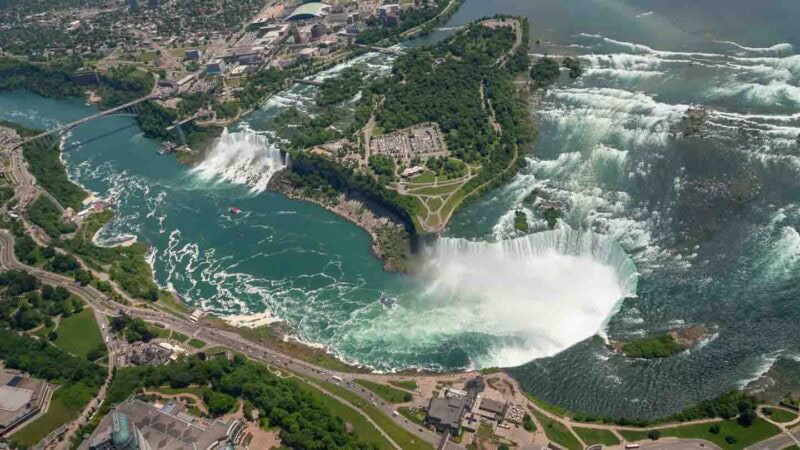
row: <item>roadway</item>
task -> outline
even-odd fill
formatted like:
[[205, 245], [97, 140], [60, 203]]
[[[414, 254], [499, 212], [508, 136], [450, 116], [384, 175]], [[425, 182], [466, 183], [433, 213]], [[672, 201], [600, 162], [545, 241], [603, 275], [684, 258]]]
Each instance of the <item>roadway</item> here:
[[[112, 316], [123, 312], [129, 316], [139, 318], [197, 338], [211, 345], [229, 348], [250, 358], [278, 368], [282, 367], [302, 377], [320, 380], [339, 385], [370, 403], [386, 416], [393, 418], [394, 422], [407, 431], [435, 447], [441, 438], [438, 434], [417, 425], [402, 417], [394, 415], [394, 406], [353, 382], [356, 375], [329, 371], [285, 355], [247, 340], [235, 333], [218, 330], [204, 323], [197, 323], [162, 312], [134, 306], [126, 306], [114, 303], [105, 295], [91, 286], [81, 286], [69, 278], [23, 264], [17, 260], [13, 250], [14, 237], [5, 230], [0, 230], [0, 266], [7, 270], [11, 269], [26, 271], [48, 284], [63, 287], [89, 304], [100, 315]], [[450, 443], [447, 448], [452, 449], [464, 449], [462, 446]], [[350, 404], [357, 411], [364, 413], [360, 408]]]

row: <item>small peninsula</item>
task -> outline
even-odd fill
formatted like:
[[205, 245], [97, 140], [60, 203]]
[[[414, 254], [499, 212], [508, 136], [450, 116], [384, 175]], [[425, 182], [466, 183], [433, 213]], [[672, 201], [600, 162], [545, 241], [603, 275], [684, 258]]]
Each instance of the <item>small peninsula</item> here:
[[[470, 24], [451, 37], [433, 46], [404, 51], [394, 63], [391, 74], [368, 83], [354, 70], [348, 69], [322, 83], [317, 103], [324, 110], [312, 119], [302, 120], [297, 112], [287, 112], [278, 121], [301, 121], [301, 126], [293, 130], [289, 127], [284, 137], [291, 142], [288, 167], [270, 185], [290, 197], [308, 200], [320, 204], [365, 228], [373, 238], [375, 253], [384, 260], [388, 270], [406, 270], [414, 240], [420, 235], [437, 233], [445, 229], [454, 212], [468, 201], [513, 176], [522, 163], [521, 154], [525, 145], [533, 140], [535, 132], [529, 121], [525, 96], [519, 96], [515, 78], [528, 79], [528, 22], [523, 18], [498, 16]], [[352, 119], [342, 123], [336, 108], [360, 92]]]

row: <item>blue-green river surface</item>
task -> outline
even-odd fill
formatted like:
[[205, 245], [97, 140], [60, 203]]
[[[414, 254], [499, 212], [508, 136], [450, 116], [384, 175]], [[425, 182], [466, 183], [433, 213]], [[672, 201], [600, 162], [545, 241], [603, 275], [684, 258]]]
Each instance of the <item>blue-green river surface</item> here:
[[[134, 236], [151, 246], [151, 262], [157, 283], [178, 293], [188, 302], [221, 314], [267, 314], [284, 322], [297, 339], [326, 348], [343, 360], [385, 371], [414, 367], [441, 371], [505, 365], [536, 395], [574, 410], [598, 414], [656, 417], [745, 384], [763, 374], [778, 357], [800, 358], [800, 284], [797, 277], [800, 260], [800, 145], [800, 31], [791, 20], [800, 17], [800, 2], [793, 1], [583, 0], [468, 0], [441, 30], [411, 45], [435, 41], [468, 21], [498, 13], [521, 14], [531, 19], [532, 53], [582, 56], [587, 70], [576, 82], [565, 77], [550, 91], [531, 95], [531, 118], [541, 130], [518, 177], [457, 213], [444, 237], [426, 246], [420, 275], [410, 276], [384, 272], [364, 231], [317, 206], [265, 191], [267, 180], [283, 163], [270, 118], [291, 106], [307, 111], [314, 99], [314, 87], [296, 87], [273, 98], [222, 137], [202, 163], [190, 168], [157, 153], [160, 144], [145, 139], [130, 117], [109, 117], [75, 128], [63, 146], [70, 177], [93, 192], [118, 198], [118, 214], [98, 238], [109, 243]], [[89, 115], [95, 110], [79, 100], [52, 100], [25, 93], [0, 93], [0, 118], [42, 129]], [[706, 336], [695, 348], [663, 361], [628, 360], [610, 350], [606, 343], [695, 324], [705, 326]], [[548, 231], [535, 206], [523, 202], [535, 189], [540, 200], [559, 204], [565, 210], [557, 231]], [[700, 131], [690, 138], [676, 133], [690, 107], [708, 111]], [[387, 56], [370, 54], [353, 62], [376, 76], [387, 72], [392, 60]], [[514, 210], [528, 210], [532, 236], [520, 236], [514, 229]], [[244, 210], [238, 217], [226, 212], [233, 205]]]

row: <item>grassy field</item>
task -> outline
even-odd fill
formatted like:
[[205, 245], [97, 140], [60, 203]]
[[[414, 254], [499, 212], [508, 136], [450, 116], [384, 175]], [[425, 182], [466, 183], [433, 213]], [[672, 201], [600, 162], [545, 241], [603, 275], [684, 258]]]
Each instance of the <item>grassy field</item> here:
[[11, 442], [22, 448], [29, 448], [36, 444], [54, 430], [76, 417], [82, 409], [91, 399], [95, 395], [95, 391], [82, 384], [76, 384], [63, 386], [54, 392], [47, 413], [26, 426], [11, 437]]
[[367, 442], [371, 443], [381, 449], [393, 449], [393, 447], [387, 439], [365, 418], [357, 411], [322, 392], [309, 383], [298, 381], [297, 384], [299, 390], [306, 391], [315, 397], [319, 402], [325, 406], [335, 415], [353, 426], [354, 431], [363, 439]]
[[393, 385], [404, 389], [411, 390], [416, 390], [418, 386], [415, 380], [392, 380], [388, 382]]
[[419, 175], [414, 177], [409, 180], [409, 184], [413, 186], [413, 185], [417, 184], [432, 183], [436, 177], [434, 173], [426, 170], [426, 171]]
[[185, 343], [189, 338], [189, 337], [183, 334], [176, 331], [172, 331], [170, 338], [177, 341], [181, 343]]
[[195, 338], [193, 338], [187, 343], [191, 346], [198, 349], [202, 348], [207, 344], [203, 341]]
[[435, 211], [441, 208], [443, 201], [439, 198], [427, 198], [426, 203], [428, 207], [431, 211]]
[[771, 407], [771, 413], [769, 416], [772, 420], [776, 422], [783, 423], [791, 422], [799, 416], [795, 413], [781, 408]]
[[58, 336], [54, 343], [62, 349], [79, 357], [86, 358], [88, 353], [102, 344], [102, 336], [99, 328], [95, 320], [92, 308], [85, 308], [81, 312], [62, 319], [57, 330]]
[[408, 190], [409, 194], [416, 195], [439, 196], [447, 195], [452, 193], [459, 189], [463, 184], [461, 183], [453, 183], [448, 185], [442, 186], [431, 187], [427, 187], [413, 188]]
[[580, 443], [565, 425], [534, 410], [531, 412], [536, 418], [542, 426], [548, 438], [563, 447], [572, 450], [580, 450], [582, 447]]
[[166, 386], [163, 387], [153, 388], [152, 389], [148, 388], [148, 390], [161, 393], [169, 395], [184, 394], [192, 394], [197, 396], [202, 399], [204, 392], [206, 388], [197, 386], [191, 387], [177, 388], [173, 388]]
[[573, 429], [578, 435], [587, 445], [598, 444], [602, 444], [608, 446], [616, 445], [620, 443], [619, 439], [610, 431], [601, 429], [584, 428], [578, 427], [573, 427]]
[[395, 420], [384, 414], [377, 408], [360, 397], [344, 388], [334, 384], [318, 380], [310, 380], [314, 383], [319, 385], [324, 389], [346, 400], [363, 411], [400, 446], [403, 450], [432, 450], [433, 446], [421, 440], [417, 437], [408, 432], [393, 421]]
[[404, 403], [412, 400], [412, 395], [408, 392], [385, 385], [362, 379], [355, 379], [354, 382], [368, 389], [386, 401], [392, 403]]
[[567, 415], [567, 411], [562, 408], [552, 404], [526, 393], [526, 397], [532, 402], [538, 406], [542, 409], [550, 413], [559, 417], [564, 417]]
[[399, 407], [398, 410], [399, 413], [406, 418], [417, 425], [424, 426], [425, 413], [418, 410], [413, 410], [408, 407]]
[[[776, 435], [780, 430], [775, 426], [762, 419], [758, 418], [750, 427], [743, 427], [734, 420], [728, 420], [717, 422], [720, 427], [720, 432], [716, 434], [709, 432], [710, 423], [679, 426], [660, 430], [662, 437], [669, 437], [703, 439], [714, 443], [724, 449], [742, 449], [752, 444]], [[620, 431], [624, 438], [629, 441], [647, 439], [648, 430], [641, 431]], [[728, 435], [736, 438], [735, 444], [728, 444], [725, 439]]]

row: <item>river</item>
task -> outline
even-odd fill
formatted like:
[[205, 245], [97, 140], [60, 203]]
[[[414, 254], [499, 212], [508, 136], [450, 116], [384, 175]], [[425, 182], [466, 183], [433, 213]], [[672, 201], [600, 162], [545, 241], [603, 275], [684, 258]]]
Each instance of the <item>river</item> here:
[[[534, 94], [532, 117], [542, 132], [520, 176], [456, 214], [445, 237], [426, 249], [422, 274], [412, 277], [384, 272], [365, 232], [319, 207], [263, 191], [269, 176], [283, 164], [270, 118], [291, 106], [308, 111], [316, 88], [299, 85], [275, 97], [223, 137], [205, 161], [191, 169], [157, 153], [158, 145], [144, 138], [129, 117], [108, 117], [75, 129], [64, 146], [70, 176], [94, 192], [118, 195], [118, 214], [100, 237], [108, 242], [134, 236], [152, 246], [151, 260], [156, 280], [194, 304], [221, 314], [269, 313], [286, 322], [298, 339], [324, 347], [344, 360], [382, 370], [416, 367], [437, 370], [508, 366], [534, 394], [573, 409], [598, 414], [655, 417], [744, 384], [762, 374], [776, 358], [800, 354], [794, 331], [798, 317], [797, 263], [800, 256], [797, 137], [800, 132], [800, 55], [800, 33], [784, 19], [800, 12], [793, 2], [750, 13], [747, 2], [587, 1], [574, 0], [467, 2], [441, 30], [413, 45], [439, 39], [467, 21], [501, 12], [529, 17], [535, 53], [583, 55], [588, 72], [576, 82], [565, 79], [546, 93]], [[693, 350], [663, 361], [630, 361], [608, 350], [604, 338], [624, 339], [690, 324], [703, 324], [710, 330], [708, 339]], [[76, 100], [50, 100], [23, 93], [0, 94], [0, 118], [42, 128], [89, 115], [93, 109]], [[558, 230], [520, 236], [513, 229], [514, 210], [528, 209], [532, 228], [543, 231], [544, 223], [523, 200], [536, 190], [540, 197], [562, 205], [565, 211]], [[672, 132], [692, 104], [709, 107], [708, 120], [697, 137], [680, 138]], [[371, 54], [352, 62], [376, 74], [387, 72], [392, 57]], [[232, 205], [244, 210], [238, 217], [227, 213]]]

